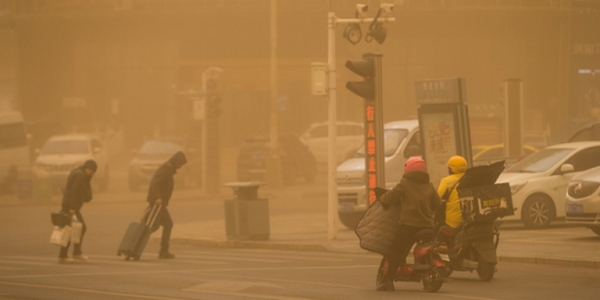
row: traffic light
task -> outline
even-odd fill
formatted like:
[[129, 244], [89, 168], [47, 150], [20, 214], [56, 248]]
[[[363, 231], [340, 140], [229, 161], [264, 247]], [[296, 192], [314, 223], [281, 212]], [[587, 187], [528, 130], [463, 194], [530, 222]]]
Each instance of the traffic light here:
[[381, 61], [382, 55], [380, 54], [367, 53], [362, 56], [363, 60], [348, 60], [345, 65], [350, 70], [354, 73], [364, 78], [364, 81], [348, 81], [345, 87], [355, 94], [363, 98], [368, 101], [371, 100], [375, 100], [381, 97], [381, 89], [382, 85], [381, 80]]
[[348, 60], [345, 65], [349, 69], [353, 72], [363, 77], [365, 81], [351, 81], [347, 82], [346, 87], [355, 94], [363, 98], [368, 99], [374, 99], [375, 95], [374, 80], [374, 62], [371, 58], [366, 60]]

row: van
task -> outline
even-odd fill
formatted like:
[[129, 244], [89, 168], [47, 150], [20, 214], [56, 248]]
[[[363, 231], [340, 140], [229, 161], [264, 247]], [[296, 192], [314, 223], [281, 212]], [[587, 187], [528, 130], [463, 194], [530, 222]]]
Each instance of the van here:
[[[347, 227], [354, 229], [366, 211], [369, 205], [366, 195], [364, 145], [356, 153], [352, 158], [346, 160], [337, 167], [337, 179], [338, 213], [341, 223]], [[384, 125], [384, 143], [386, 188], [391, 188], [397, 184], [401, 179], [403, 175], [404, 164], [409, 156], [422, 156], [422, 148], [418, 120], [407, 120], [391, 122]]]
[[27, 141], [27, 135], [22, 115], [18, 112], [10, 111], [0, 112], [0, 189], [4, 191], [13, 191], [17, 183], [17, 178], [19, 170], [30, 168], [30, 152]]

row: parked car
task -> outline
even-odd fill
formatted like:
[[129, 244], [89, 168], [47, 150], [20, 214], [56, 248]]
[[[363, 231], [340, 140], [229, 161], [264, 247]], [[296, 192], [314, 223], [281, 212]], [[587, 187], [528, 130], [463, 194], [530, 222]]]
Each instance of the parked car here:
[[[362, 144], [364, 141], [364, 127], [362, 123], [356, 122], [338, 121], [336, 129], [337, 133], [336, 144], [337, 163], [342, 162], [351, 157]], [[311, 153], [315, 156], [317, 163], [327, 163], [328, 159], [328, 151], [329, 147], [328, 140], [328, 125], [327, 121], [322, 123], [315, 123], [310, 126], [308, 130], [301, 135], [300, 138], [308, 147]]]
[[18, 170], [28, 168], [31, 166], [30, 154], [27, 141], [27, 135], [22, 116], [19, 112], [0, 112], [0, 192], [11, 192], [15, 190], [17, 184]]
[[592, 122], [580, 128], [569, 138], [569, 142], [586, 141], [596, 141], [600, 140], [600, 122]]
[[68, 175], [75, 168], [83, 164], [86, 160], [91, 159], [96, 161], [98, 168], [92, 180], [93, 187], [99, 190], [107, 190], [109, 182], [109, 164], [106, 152], [99, 138], [93, 135], [81, 134], [69, 134], [50, 137], [41, 149], [35, 151], [39, 153], [34, 163], [34, 168], [47, 172], [50, 176], [55, 187], [60, 189], [64, 189]]
[[[317, 170], [316, 161], [312, 153], [308, 150], [307, 146], [302, 143], [296, 135], [291, 134], [279, 135], [278, 142], [278, 149], [281, 162], [281, 168], [283, 181], [288, 184], [293, 183], [299, 178], [304, 178], [307, 182], [311, 182], [315, 179]], [[240, 148], [240, 152], [237, 161], [237, 178], [241, 181], [266, 181], [267, 162], [268, 156], [271, 150], [269, 147], [269, 137], [263, 136], [256, 136], [244, 140]]]
[[148, 185], [158, 167], [174, 155], [177, 151], [183, 151], [186, 155], [188, 161], [177, 173], [181, 173], [174, 177], [178, 184], [187, 187], [194, 183], [200, 186], [202, 181], [202, 169], [201, 158], [199, 154], [199, 150], [186, 142], [184, 138], [158, 138], [145, 141], [138, 150], [134, 150], [134, 155], [129, 165], [128, 176], [128, 182], [130, 190], [135, 191], [139, 190], [143, 185]]
[[575, 176], [582, 172], [600, 165], [600, 142], [578, 142], [553, 145], [532, 154], [508, 169], [500, 175], [497, 183], [508, 182], [511, 187], [513, 202], [516, 212], [514, 216], [503, 218], [507, 220], [515, 219], [522, 221], [527, 227], [536, 228], [548, 227], [555, 218], [565, 216], [564, 203], [565, 195], [569, 181]]
[[[341, 223], [349, 228], [354, 229], [362, 217], [369, 206], [369, 202], [366, 195], [365, 178], [365, 157], [364, 146], [360, 146], [353, 157], [346, 160], [337, 167], [337, 175], [338, 215]], [[384, 137], [385, 171], [386, 188], [391, 188], [399, 182], [403, 175], [403, 168], [407, 158], [422, 155], [422, 146], [418, 120], [409, 120], [397, 121], [384, 124]]]
[[583, 225], [589, 228], [598, 235], [600, 235], [600, 167], [596, 167], [580, 174], [574, 177], [570, 182], [567, 189], [565, 205], [566, 217], [566, 223], [570, 225]]
[[538, 151], [538, 149], [529, 145], [523, 145], [523, 156], [519, 157], [506, 158], [504, 152], [504, 144], [497, 144], [489, 146], [476, 146], [472, 148], [473, 157], [472, 158], [474, 166], [481, 165], [486, 165], [490, 163], [502, 160], [505, 160], [505, 166], [509, 167], [525, 157], [529, 156], [529, 155]]

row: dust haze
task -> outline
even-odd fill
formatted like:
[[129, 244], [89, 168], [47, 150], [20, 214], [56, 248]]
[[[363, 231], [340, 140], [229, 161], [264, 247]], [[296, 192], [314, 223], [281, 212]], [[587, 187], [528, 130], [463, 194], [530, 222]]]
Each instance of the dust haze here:
[[[271, 43], [270, 1], [253, 0], [237, 1], [212, 0], [208, 1], [165, 0], [159, 1], [24, 1], [0, 1], [0, 110], [22, 112], [28, 134], [32, 165], [38, 152], [50, 136], [79, 133], [92, 134], [99, 137], [107, 154], [111, 172], [108, 191], [123, 192], [131, 190], [128, 174], [132, 159], [145, 141], [160, 138], [172, 138], [183, 142], [189, 154], [201, 156], [202, 149], [219, 158], [203, 169], [224, 194], [230, 191], [221, 184], [234, 181], [277, 180], [284, 186], [310, 184], [326, 185], [326, 162], [316, 158], [315, 172], [303, 170], [269, 179], [266, 173], [241, 171], [240, 158], [252, 139], [268, 148], [268, 139], [275, 123], [278, 136], [301, 136], [315, 122], [327, 122], [328, 98], [311, 95], [311, 62], [327, 62], [327, 12], [332, 9], [340, 17], [354, 18], [356, 3], [369, 4], [375, 10], [382, 1], [320, 1], [314, 0], [278, 1], [276, 19], [276, 44]], [[424, 79], [461, 77], [466, 79], [472, 146], [503, 143], [503, 81], [519, 78], [522, 82], [523, 131], [544, 137], [547, 145], [563, 141], [580, 125], [600, 118], [600, 5], [595, 1], [440, 1], [390, 0], [395, 6], [395, 22], [385, 24], [388, 36], [383, 44], [362, 41], [353, 46], [342, 36], [345, 26], [341, 23], [336, 30], [338, 120], [363, 123], [363, 100], [344, 88], [346, 81], [361, 79], [343, 67], [346, 60], [360, 58], [364, 52], [383, 53], [384, 122], [416, 118], [415, 82]], [[218, 67], [210, 94], [204, 94], [207, 70]], [[272, 47], [276, 47], [276, 86], [272, 85]], [[202, 180], [200, 175], [189, 180], [189, 189], [200, 189]], [[202, 100], [215, 102], [204, 108], [204, 122], [197, 104]], [[289, 162], [281, 161], [280, 170], [290, 169]], [[136, 192], [145, 192], [142, 184]]]

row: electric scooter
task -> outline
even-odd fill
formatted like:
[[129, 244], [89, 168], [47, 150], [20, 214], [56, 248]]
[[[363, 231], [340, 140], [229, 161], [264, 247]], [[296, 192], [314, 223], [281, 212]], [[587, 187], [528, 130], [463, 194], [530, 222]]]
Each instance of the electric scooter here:
[[[445, 273], [449, 258], [447, 254], [439, 253], [446, 247], [442, 243], [433, 239], [434, 235], [432, 229], [425, 229], [418, 232], [415, 236], [417, 239], [417, 243], [413, 250], [414, 258], [414, 263], [399, 266], [393, 281], [418, 282], [422, 281], [423, 286], [426, 291], [431, 293], [436, 292], [442, 287], [446, 277]], [[382, 283], [388, 271], [388, 263], [386, 258], [384, 257], [381, 262], [377, 273], [376, 284], [378, 286]]]

